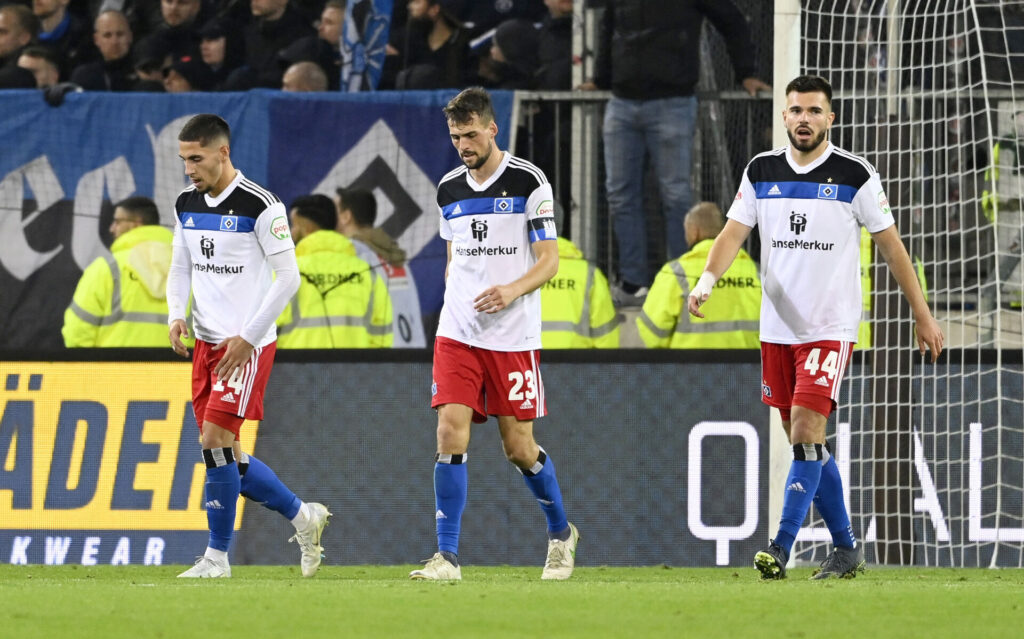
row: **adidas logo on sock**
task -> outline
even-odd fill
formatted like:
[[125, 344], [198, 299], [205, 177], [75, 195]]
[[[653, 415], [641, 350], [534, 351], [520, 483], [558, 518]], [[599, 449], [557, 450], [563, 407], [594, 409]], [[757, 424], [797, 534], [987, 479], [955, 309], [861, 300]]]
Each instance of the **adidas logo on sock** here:
[[824, 375], [820, 377], [815, 381], [815, 385], [823, 386], [828, 387], [829, 383], [826, 377]]
[[541, 504], [547, 506], [553, 505], [553, 501], [547, 500], [541, 498], [537, 498], [537, 501]]
[[221, 397], [221, 401], [228, 403], [236, 403], [236, 401], [234, 397], [232, 392], [229, 392]]
[[794, 491], [804, 493], [806, 493], [806, 491], [800, 482], [793, 482], [787, 487], [787, 491]]
[[436, 512], [435, 518], [436, 520], [447, 519], [447, 517], [439, 508]]
[[768, 195], [772, 195], [776, 196], [781, 195], [781, 191], [775, 183], [768, 192]]
[[534, 406], [530, 400], [526, 399], [520, 406], [520, 410], [525, 410], [534, 408]]
[[217, 498], [213, 500], [207, 501], [205, 505], [206, 509], [223, 509], [223, 507]]

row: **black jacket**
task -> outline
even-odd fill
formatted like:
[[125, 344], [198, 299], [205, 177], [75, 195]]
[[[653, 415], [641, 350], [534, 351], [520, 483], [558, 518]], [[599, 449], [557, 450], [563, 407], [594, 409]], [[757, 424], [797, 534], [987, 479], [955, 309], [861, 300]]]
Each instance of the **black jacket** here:
[[724, 37], [737, 79], [754, 76], [755, 65], [752, 55], [754, 48], [746, 18], [730, 0], [608, 0], [599, 28], [595, 84], [602, 89], [610, 88], [617, 97], [629, 99], [652, 99], [692, 95], [699, 78], [699, 44], [703, 18], [708, 18]]

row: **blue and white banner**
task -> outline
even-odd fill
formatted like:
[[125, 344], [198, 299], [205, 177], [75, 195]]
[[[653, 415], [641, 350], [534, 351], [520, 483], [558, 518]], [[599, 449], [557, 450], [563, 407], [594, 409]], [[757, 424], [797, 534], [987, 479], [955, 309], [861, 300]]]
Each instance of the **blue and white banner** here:
[[[436, 182], [460, 161], [451, 145], [442, 109], [454, 92], [370, 92], [347, 94], [292, 94], [273, 91], [255, 91], [244, 94], [71, 94], [59, 109], [47, 106], [37, 91], [7, 91], [0, 93], [0, 133], [5, 145], [0, 157], [0, 349], [62, 349], [61, 324], [82, 270], [94, 259], [108, 254], [113, 203], [132, 195], [146, 195], [157, 201], [163, 225], [172, 226], [174, 198], [186, 184], [176, 138], [183, 124], [195, 113], [214, 112], [224, 117], [232, 127], [232, 157], [235, 167], [276, 193], [287, 205], [297, 196], [318, 191], [334, 198], [337, 188], [361, 187], [374, 191], [378, 200], [378, 224], [392, 235], [411, 258], [424, 316], [438, 313], [443, 297], [444, 244], [437, 235]], [[494, 93], [499, 129], [499, 147], [507, 146], [512, 94]]]
[[350, 0], [347, 6], [342, 38], [342, 71], [341, 84], [342, 90], [351, 92], [375, 90], [379, 83], [384, 64], [390, 28], [393, 0]]

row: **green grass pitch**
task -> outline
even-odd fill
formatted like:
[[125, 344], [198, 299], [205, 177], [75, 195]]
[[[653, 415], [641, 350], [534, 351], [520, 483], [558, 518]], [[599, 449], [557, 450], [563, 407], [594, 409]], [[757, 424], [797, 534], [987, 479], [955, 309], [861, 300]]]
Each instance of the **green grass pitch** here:
[[411, 582], [406, 575], [414, 566], [324, 567], [314, 579], [302, 579], [296, 567], [234, 566], [232, 580], [179, 580], [174, 577], [185, 567], [0, 566], [0, 638], [240, 638], [275, 637], [305, 639], [325, 637], [588, 637], [868, 637], [987, 638], [1024, 636], [1024, 570], [874, 568], [853, 580], [809, 581], [810, 569], [793, 569], [783, 582], [760, 582], [753, 568], [579, 568], [568, 582], [541, 582], [539, 567], [464, 567], [462, 583]]

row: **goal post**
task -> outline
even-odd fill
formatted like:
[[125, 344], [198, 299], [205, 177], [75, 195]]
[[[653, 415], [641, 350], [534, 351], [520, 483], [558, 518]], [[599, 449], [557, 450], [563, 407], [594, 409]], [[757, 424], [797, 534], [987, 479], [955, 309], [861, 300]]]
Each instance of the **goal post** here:
[[[929, 304], [946, 334], [948, 351], [936, 366], [917, 353], [909, 307], [880, 256], [864, 266], [871, 275], [871, 344], [860, 344], [828, 430], [846, 486], [854, 528], [870, 563], [953, 566], [1024, 566], [1024, 374], [1021, 363], [1024, 290], [1020, 281], [1024, 201], [1024, 2], [983, 0], [775, 0], [775, 100], [789, 80], [801, 73], [823, 75], [833, 84], [836, 119], [830, 138], [834, 144], [866, 158], [880, 173], [898, 228], [926, 288]], [[831, 537], [813, 511], [793, 548], [795, 562], [819, 562], [830, 549]], [[777, 525], [784, 478], [772, 476], [769, 529]], [[772, 445], [773, 455], [783, 455], [784, 442]]]

